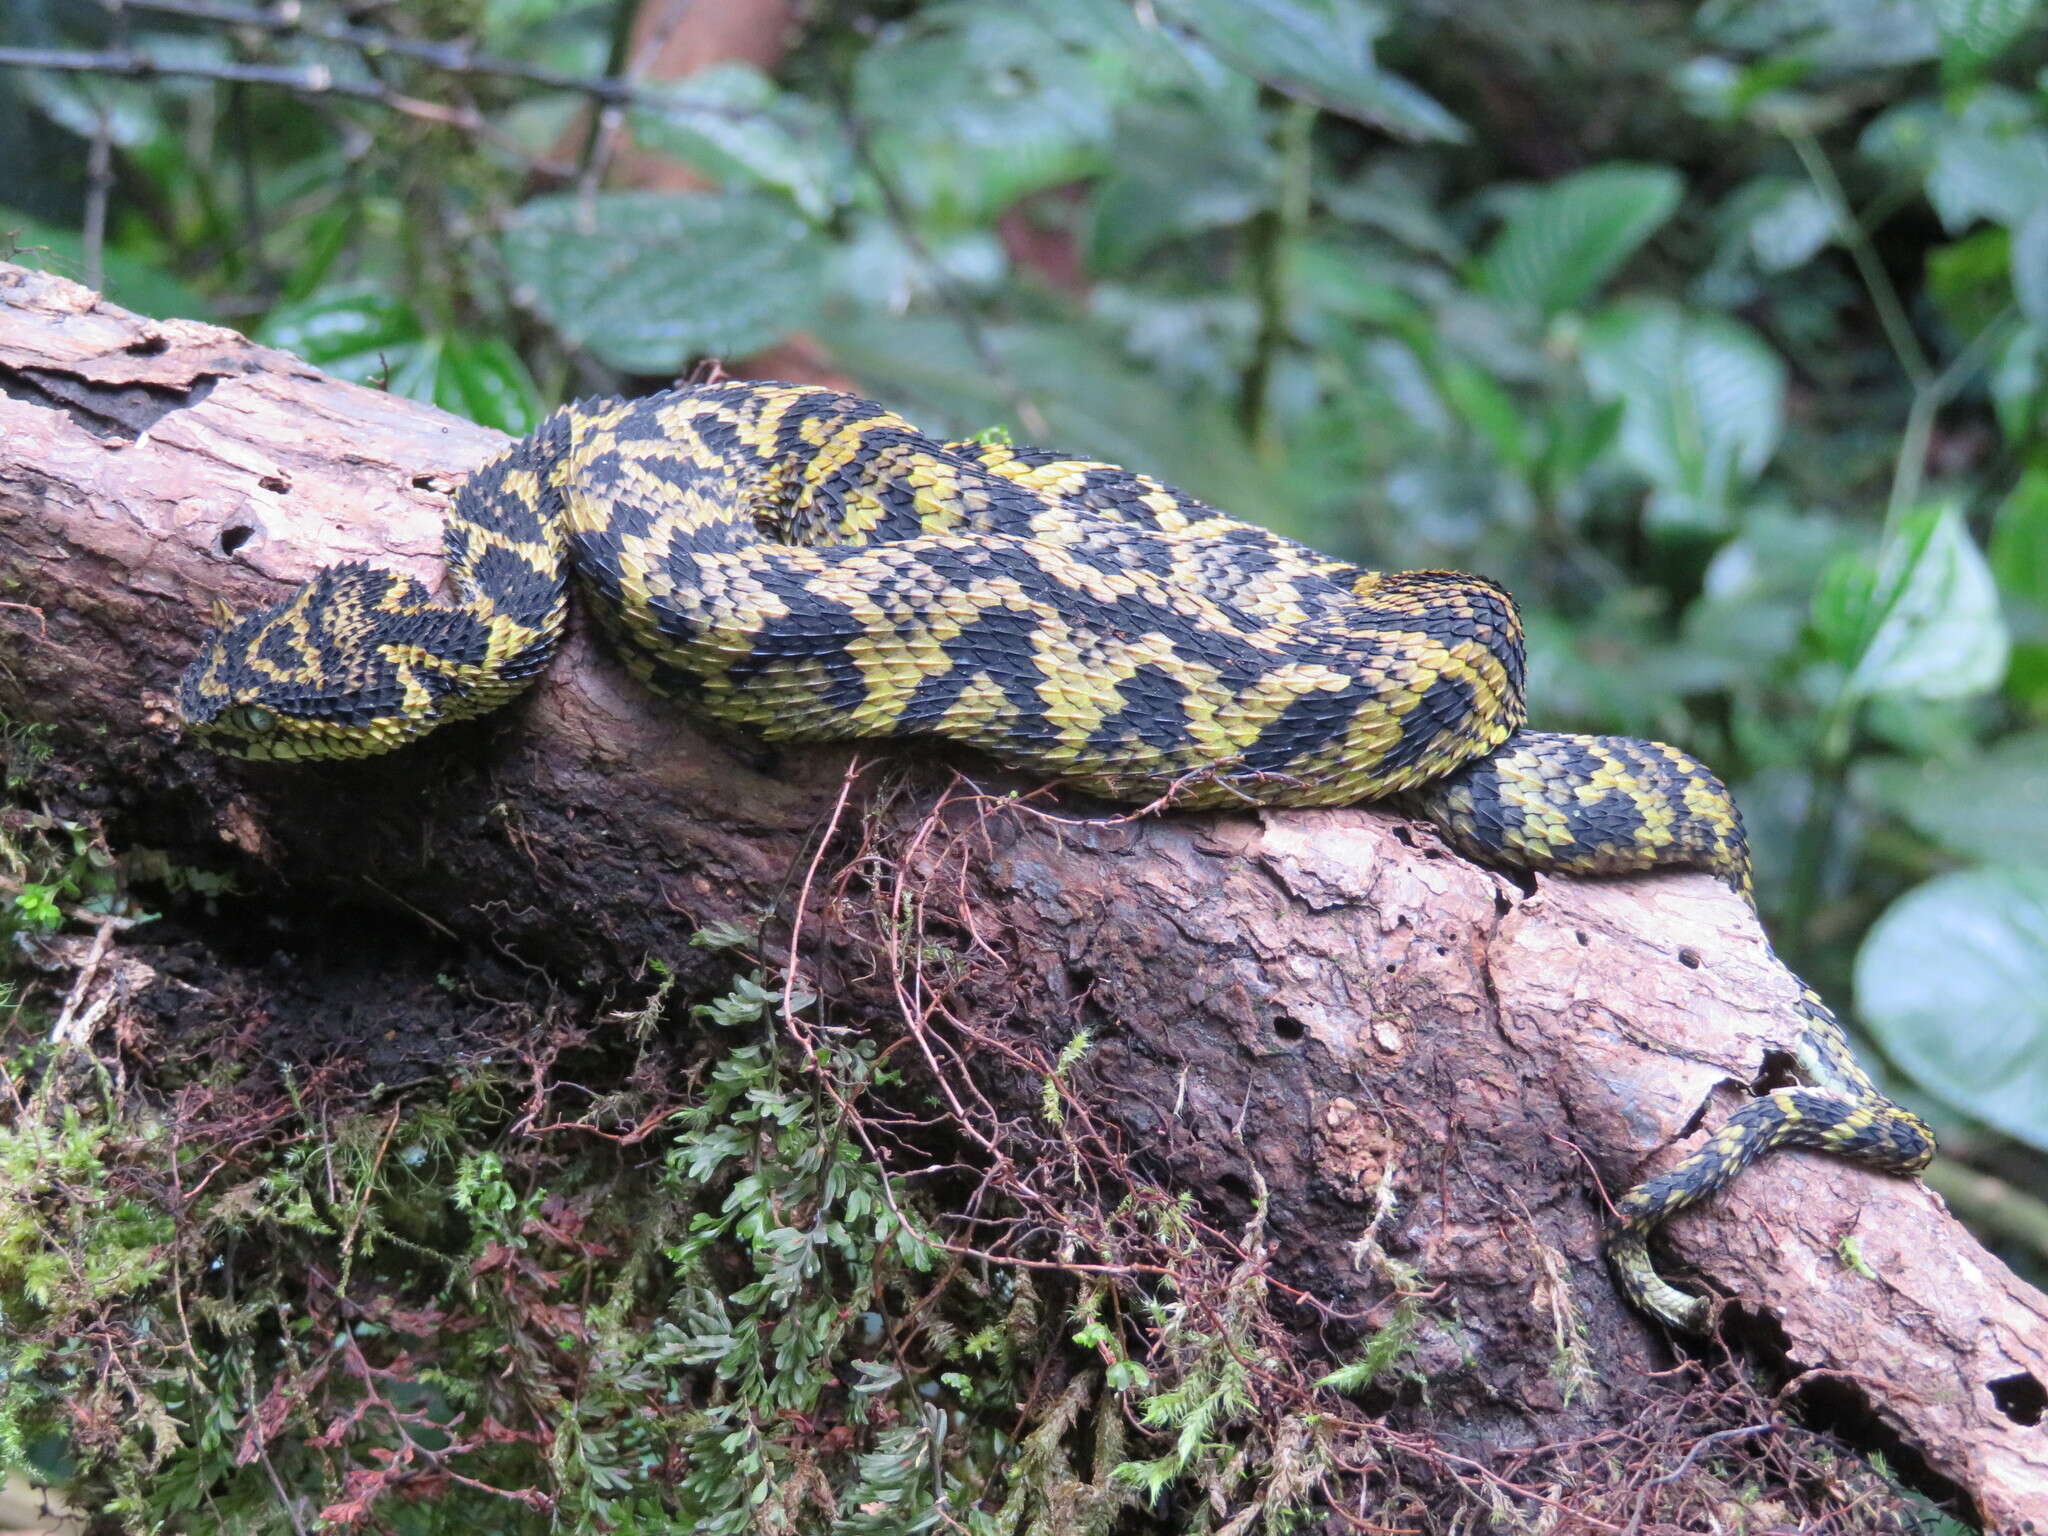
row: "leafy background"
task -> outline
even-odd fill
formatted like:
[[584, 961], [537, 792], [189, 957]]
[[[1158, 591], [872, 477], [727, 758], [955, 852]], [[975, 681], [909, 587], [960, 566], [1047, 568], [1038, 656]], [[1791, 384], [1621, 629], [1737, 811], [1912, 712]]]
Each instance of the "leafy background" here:
[[[20, 69], [0, 72], [1, 220], [23, 259], [94, 279], [134, 309], [224, 320], [326, 367], [518, 433], [570, 395], [654, 386], [713, 354], [733, 368], [849, 380], [937, 431], [989, 428], [1130, 464], [1349, 559], [1468, 568], [1505, 579], [1526, 607], [1539, 724], [1671, 739], [1716, 764], [1738, 789], [1759, 855], [1761, 906], [1786, 958], [1852, 1015], [1900, 1095], [1938, 1120], [1950, 1163], [1935, 1176], [2009, 1258], [2042, 1272], [2048, 1131], [2048, 60], [2035, 0], [1731, 0], [1703, 5], [1443, 0], [941, 0], [812, 7], [772, 74], [735, 62], [643, 86], [621, 123], [638, 149], [694, 171], [687, 191], [603, 178], [610, 126], [590, 124], [584, 94], [365, 53], [318, 34], [343, 16], [309, 4], [309, 28], [224, 27], [199, 4], [123, 11], [34, 0], [10, 7], [10, 45], [134, 50], [195, 73], [140, 80]], [[597, 75], [618, 64], [634, 6], [551, 0], [443, 0], [385, 21], [541, 68]], [[367, 87], [474, 108], [472, 124], [437, 123], [367, 101], [220, 81], [226, 67], [283, 60]], [[103, 246], [84, 234], [96, 197], [107, 214]]]

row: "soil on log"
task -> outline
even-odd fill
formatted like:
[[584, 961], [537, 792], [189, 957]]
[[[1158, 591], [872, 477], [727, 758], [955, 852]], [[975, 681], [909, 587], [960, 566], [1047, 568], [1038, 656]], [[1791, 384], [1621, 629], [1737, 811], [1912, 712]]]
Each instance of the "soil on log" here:
[[[1613, 1433], [1673, 1391], [1671, 1342], [1621, 1303], [1599, 1259], [1604, 1197], [1671, 1163], [1783, 1062], [1798, 995], [1742, 901], [1706, 875], [1604, 882], [1500, 876], [1450, 855], [1427, 829], [1370, 809], [1128, 817], [928, 754], [766, 749], [708, 728], [638, 689], [578, 625], [561, 659], [520, 707], [384, 760], [289, 769], [229, 763], [181, 746], [168, 696], [221, 598], [246, 609], [336, 559], [370, 559], [437, 582], [440, 513], [449, 489], [502, 439], [430, 408], [343, 383], [216, 327], [131, 316], [63, 279], [0, 265], [0, 627], [8, 638], [0, 710], [52, 725], [77, 795], [128, 839], [239, 880], [229, 921], [123, 935], [84, 993], [125, 976], [128, 1027], [175, 1037], [184, 1017], [263, 1002], [275, 1024], [258, 1049], [305, 1060], [341, 1053], [386, 1079], [430, 1077], [477, 1026], [432, 983], [449, 967], [494, 967], [598, 995], [657, 955], [708, 985], [720, 961], [685, 941], [703, 925], [778, 915], [770, 935], [842, 1023], [898, 1034], [913, 1023], [963, 1097], [962, 1157], [1002, 1158], [975, 1126], [1035, 1113], [1054, 1055], [1081, 1028], [1095, 1044], [1070, 1089], [1139, 1174], [1192, 1193], [1213, 1226], [1241, 1230], [1262, 1194], [1273, 1277], [1301, 1297], [1295, 1321], [1340, 1343], [1387, 1318], [1396, 1298], [1384, 1268], [1359, 1260], [1363, 1236], [1421, 1274], [1435, 1314], [1462, 1322], [1422, 1341], [1431, 1412], [1475, 1458]], [[2019, 1283], [1918, 1183], [1787, 1153], [1672, 1225], [1662, 1262], [1731, 1297], [1726, 1334], [1796, 1382], [1786, 1392], [1958, 1498], [1993, 1530], [2048, 1529], [2048, 1428], [2024, 1411], [2048, 1379], [2048, 1300]], [[958, 962], [927, 975], [935, 943]]]

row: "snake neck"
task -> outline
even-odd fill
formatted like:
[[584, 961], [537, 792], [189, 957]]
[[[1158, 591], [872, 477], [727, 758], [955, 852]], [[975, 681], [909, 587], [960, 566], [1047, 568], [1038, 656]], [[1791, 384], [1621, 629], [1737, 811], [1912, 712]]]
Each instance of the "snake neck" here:
[[572, 442], [572, 408], [551, 414], [532, 435], [517, 442], [474, 472], [458, 491], [444, 527], [444, 551], [449, 580], [462, 608], [476, 615], [490, 630], [490, 663], [515, 685], [528, 680], [550, 658], [565, 618], [568, 565], [561, 478]]

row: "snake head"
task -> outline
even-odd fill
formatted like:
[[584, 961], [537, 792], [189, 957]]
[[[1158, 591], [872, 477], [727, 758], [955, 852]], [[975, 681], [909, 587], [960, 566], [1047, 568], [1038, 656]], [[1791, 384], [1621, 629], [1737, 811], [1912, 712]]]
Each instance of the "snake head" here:
[[458, 663], [468, 649], [446, 621], [463, 617], [433, 605], [425, 588], [412, 579], [357, 563], [324, 568], [284, 602], [223, 624], [180, 680], [178, 707], [188, 733], [213, 750], [250, 759], [307, 759], [369, 756], [389, 750], [432, 728], [450, 713], [441, 707], [462, 684], [433, 667], [452, 653]]

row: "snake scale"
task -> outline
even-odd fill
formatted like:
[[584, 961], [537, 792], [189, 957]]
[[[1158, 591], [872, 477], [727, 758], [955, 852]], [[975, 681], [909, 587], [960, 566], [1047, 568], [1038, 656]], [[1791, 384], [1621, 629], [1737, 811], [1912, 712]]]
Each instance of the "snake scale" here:
[[[1378, 572], [1340, 563], [1118, 467], [1005, 444], [937, 442], [873, 402], [816, 387], [726, 381], [564, 408], [471, 476], [455, 498], [444, 535], [452, 605], [409, 578], [356, 563], [325, 568], [282, 604], [224, 625], [183, 677], [180, 711], [197, 740], [244, 758], [301, 759], [371, 755], [504, 703], [532, 681], [557, 646], [572, 571], [637, 676], [709, 715], [781, 740], [941, 738], [1111, 800], [1190, 807], [1339, 805], [1387, 799], [1431, 821], [1464, 854], [1500, 866], [1586, 873], [1705, 867], [1748, 894], [1749, 856], [1737, 810], [1717, 777], [1677, 748], [1631, 739], [1525, 731], [1521, 624], [1510, 596], [1490, 581], [1450, 571]], [[1657, 1275], [1645, 1244], [1656, 1226], [1775, 1147], [1813, 1147], [1889, 1171], [1917, 1172], [1933, 1154], [1928, 1128], [1882, 1096], [1852, 1058], [1835, 1017], [1809, 991], [1795, 1059], [1807, 1084], [1757, 1096], [1679, 1165], [1621, 1198], [1607, 1253], [1626, 1295], [1675, 1327], [1699, 1330], [1710, 1305]]]

